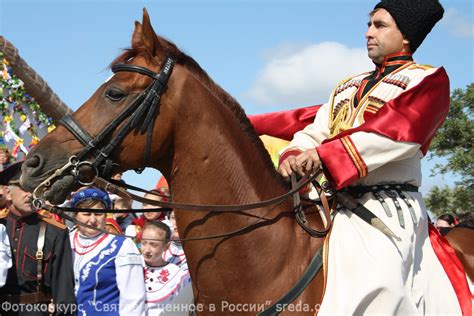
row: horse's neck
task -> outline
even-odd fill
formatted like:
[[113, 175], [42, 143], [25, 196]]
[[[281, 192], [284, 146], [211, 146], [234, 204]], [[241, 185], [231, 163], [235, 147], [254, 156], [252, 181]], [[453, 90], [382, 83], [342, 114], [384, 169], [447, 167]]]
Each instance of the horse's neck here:
[[[174, 155], [170, 177], [170, 183], [175, 201], [200, 204], [242, 204], [260, 201], [284, 194], [286, 190], [259, 150], [242, 129], [239, 122], [228, 109], [207, 91], [198, 93], [184, 101], [187, 110], [181, 112], [178, 126], [176, 126], [174, 138]], [[255, 227], [229, 237], [188, 243], [184, 244], [193, 279], [200, 293], [210, 301], [217, 299], [237, 300], [244, 293], [249, 293], [247, 299], [255, 300], [261, 299], [266, 293], [255, 290], [264, 288], [278, 292], [280, 285], [275, 284], [276, 279], [291, 280], [291, 276], [287, 277], [289, 263], [301, 259], [293, 253], [300, 250], [295, 233], [292, 219], [286, 216], [278, 220], [268, 221], [259, 228]], [[257, 222], [257, 218], [246, 214], [257, 215], [270, 219], [277, 217], [286, 211], [291, 215], [291, 205], [287, 202], [281, 205], [252, 210], [243, 213], [210, 214], [195, 212], [184, 213], [178, 211], [176, 215], [181, 238], [201, 237], [238, 231]], [[225, 295], [221, 292], [227, 288]]]
[[275, 196], [276, 194], [284, 192], [283, 186], [263, 154], [242, 129], [239, 121], [230, 110], [207, 90], [198, 97], [194, 95], [185, 101], [184, 109], [175, 133], [175, 151], [173, 164], [174, 168], [171, 172], [171, 178], [174, 183], [179, 182], [179, 185], [173, 185], [173, 195], [190, 202], [204, 202], [208, 204], [230, 204], [245, 203]]

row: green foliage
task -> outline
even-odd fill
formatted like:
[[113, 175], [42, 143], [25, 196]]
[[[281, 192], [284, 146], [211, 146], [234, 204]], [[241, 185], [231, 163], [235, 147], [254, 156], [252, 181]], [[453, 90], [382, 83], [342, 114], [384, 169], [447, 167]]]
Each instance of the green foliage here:
[[432, 213], [437, 216], [447, 213], [458, 215], [468, 212], [474, 212], [473, 206], [474, 204], [474, 196], [472, 191], [473, 190], [457, 184], [453, 189], [446, 186], [442, 187], [434, 186], [425, 198], [425, 203]]
[[437, 157], [441, 157], [447, 160], [447, 164], [437, 164], [432, 171], [433, 175], [438, 174], [445, 174], [449, 173], [458, 176], [460, 180], [456, 182], [454, 188], [445, 187], [441, 188], [436, 186], [432, 188], [425, 200], [426, 204], [433, 214], [439, 215], [445, 213], [451, 213], [458, 214], [466, 212], [474, 212], [474, 151], [472, 147], [472, 143], [474, 138], [474, 83], [467, 86], [466, 90], [461, 89], [457, 89], [452, 93], [451, 100], [451, 105], [448, 117], [443, 125], [439, 130], [430, 147], [430, 158]]

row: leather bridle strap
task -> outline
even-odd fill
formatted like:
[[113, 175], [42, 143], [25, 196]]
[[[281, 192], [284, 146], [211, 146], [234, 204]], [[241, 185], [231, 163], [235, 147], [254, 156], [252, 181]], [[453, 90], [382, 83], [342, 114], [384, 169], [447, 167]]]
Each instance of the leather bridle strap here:
[[43, 250], [44, 248], [46, 235], [47, 223], [41, 220], [37, 243], [37, 251], [35, 257], [37, 261], [37, 292], [42, 292], [43, 290], [43, 264], [44, 254]]
[[93, 137], [86, 131], [80, 127], [80, 126], [71, 115], [65, 115], [60, 121], [60, 123], [72, 133], [76, 139], [80, 141], [84, 146], [90, 146], [91, 149], [95, 147], [95, 144], [93, 144]]
[[[103, 130], [94, 138], [86, 131], [70, 116], [64, 117], [61, 122], [85, 147], [77, 156], [77, 160], [81, 162], [93, 149], [95, 159], [92, 165], [97, 168], [103, 164], [104, 160], [106, 161], [105, 165], [111, 165], [113, 162], [107, 163], [110, 153], [119, 145], [132, 129], [137, 128], [142, 120], [142, 125], [140, 129], [141, 134], [147, 132], [147, 140], [144, 158], [144, 166], [146, 165], [151, 151], [151, 145], [154, 121], [160, 101], [161, 95], [168, 81], [175, 62], [171, 57], [168, 57], [164, 63], [159, 73], [156, 73], [146, 68], [140, 66], [125, 64], [117, 64], [111, 68], [114, 73], [123, 71], [134, 72], [149, 76], [153, 79], [152, 83], [132, 101], [130, 105], [123, 111]], [[109, 141], [105, 147], [97, 148], [98, 144], [102, 143], [122, 122], [125, 122], [114, 138]]]
[[[317, 191], [321, 201], [322, 207], [316, 204], [315, 204], [318, 209], [325, 230], [319, 231], [310, 227], [308, 220], [307, 220], [301, 203], [301, 199], [297, 191], [293, 196], [294, 210], [295, 214], [295, 218], [298, 224], [309, 234], [314, 237], [322, 237], [326, 236], [329, 231], [331, 227], [332, 223], [330, 216], [330, 208], [325, 193], [316, 179], [313, 179], [311, 182]], [[294, 172], [291, 176], [292, 186], [294, 187], [296, 184], [296, 177]]]
[[134, 112], [136, 108], [144, 98], [144, 94], [147, 90], [143, 91], [145, 92], [140, 93], [130, 105], [122, 112], [103, 130], [94, 138], [89, 134], [69, 115], [64, 117], [60, 122], [63, 125], [86, 147], [77, 156], [78, 161], [83, 158], [89, 153], [91, 149], [95, 148], [100, 143], [119, 125], [128, 117]]
[[172, 70], [175, 62], [172, 58], [168, 57], [165, 62], [160, 73], [156, 73], [144, 67], [134, 65], [126, 64], [117, 64], [112, 67], [112, 71], [115, 73], [120, 72], [133, 72], [142, 74], [150, 77], [160, 82], [162, 86], [166, 86], [168, 80]]

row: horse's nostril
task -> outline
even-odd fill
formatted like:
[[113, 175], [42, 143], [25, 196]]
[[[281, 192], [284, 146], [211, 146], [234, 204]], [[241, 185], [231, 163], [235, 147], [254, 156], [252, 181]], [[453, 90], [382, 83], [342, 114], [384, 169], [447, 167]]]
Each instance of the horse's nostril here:
[[25, 161], [26, 166], [29, 168], [30, 168], [34, 169], [39, 167], [41, 162], [41, 158], [39, 156], [35, 155]]

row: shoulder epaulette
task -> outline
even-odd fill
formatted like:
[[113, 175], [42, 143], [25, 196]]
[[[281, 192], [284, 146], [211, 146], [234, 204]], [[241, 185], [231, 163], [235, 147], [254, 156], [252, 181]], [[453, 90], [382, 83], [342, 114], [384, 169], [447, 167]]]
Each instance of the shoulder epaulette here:
[[110, 233], [115, 234], [121, 234], [123, 233], [121, 228], [119, 224], [115, 220], [111, 218], [107, 218], [106, 221], [105, 227]]
[[3, 208], [5, 209], [1, 209], [0, 212], [0, 219], [6, 218], [9, 212], [8, 208]]
[[424, 64], [416, 64], [416, 63], [412, 65], [407, 69], [413, 70], [414, 69], [421, 69], [426, 70], [434, 68], [433, 66]]
[[45, 222], [54, 226], [61, 229], [65, 230], [68, 227], [64, 224], [59, 222], [54, 219], [46, 217], [44, 217], [40, 216], [40, 219]]
[[60, 222], [53, 217], [51, 213], [45, 210], [41, 210], [39, 211], [38, 212], [38, 218], [43, 221], [58, 228], [62, 229], [66, 229], [67, 227], [66, 225]]

